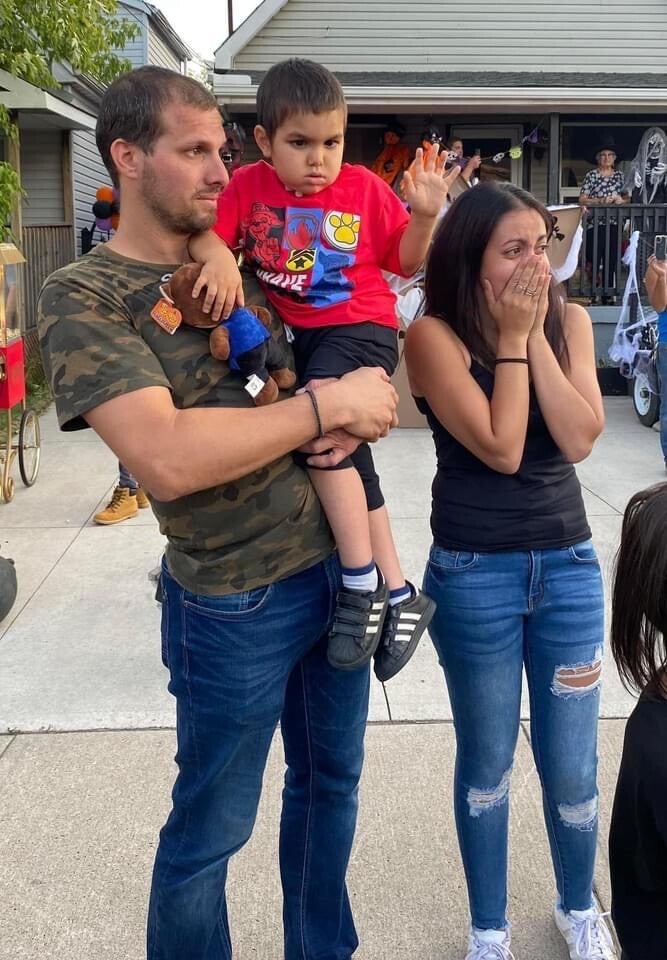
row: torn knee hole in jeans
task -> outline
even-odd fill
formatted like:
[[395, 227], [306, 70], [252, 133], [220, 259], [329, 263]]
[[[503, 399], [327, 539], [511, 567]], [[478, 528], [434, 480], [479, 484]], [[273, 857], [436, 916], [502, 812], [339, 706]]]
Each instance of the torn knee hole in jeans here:
[[582, 831], [589, 831], [594, 829], [597, 820], [598, 804], [598, 799], [597, 795], [591, 799], [578, 804], [571, 805], [565, 804], [559, 804], [558, 809], [559, 815], [562, 822], [565, 826]]
[[474, 818], [479, 817], [484, 813], [493, 809], [503, 803], [507, 802], [509, 791], [512, 768], [510, 767], [504, 774], [497, 786], [489, 788], [468, 787], [467, 798], [470, 816]]
[[592, 662], [570, 665], [558, 665], [555, 670], [551, 690], [554, 695], [562, 697], [582, 697], [596, 691], [600, 686], [602, 666], [602, 650], [597, 650]]

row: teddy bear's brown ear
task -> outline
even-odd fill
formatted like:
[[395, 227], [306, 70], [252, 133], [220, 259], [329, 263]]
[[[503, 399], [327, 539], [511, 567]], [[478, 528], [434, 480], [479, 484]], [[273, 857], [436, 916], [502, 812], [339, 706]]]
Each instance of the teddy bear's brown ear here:
[[203, 312], [203, 304], [206, 293], [205, 287], [196, 299], [192, 299], [192, 288], [201, 271], [201, 265], [197, 263], [187, 263], [178, 268], [170, 278], [168, 291], [169, 295], [182, 314], [183, 322], [191, 326], [203, 328], [212, 328], [216, 326], [210, 315]]

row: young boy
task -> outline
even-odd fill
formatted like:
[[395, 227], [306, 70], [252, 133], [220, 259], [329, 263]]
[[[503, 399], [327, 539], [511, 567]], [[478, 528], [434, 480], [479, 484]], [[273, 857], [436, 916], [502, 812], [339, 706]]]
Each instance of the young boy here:
[[[386, 184], [364, 167], [342, 164], [347, 113], [342, 89], [336, 78], [321, 65], [305, 60], [288, 60], [272, 67], [261, 82], [257, 96], [258, 123], [253, 134], [265, 160], [239, 169], [220, 198], [215, 231], [230, 249], [242, 247], [246, 264], [256, 273], [269, 299], [293, 334], [297, 371], [302, 384], [342, 375], [361, 366], [380, 366], [391, 376], [398, 362], [396, 302], [383, 276], [384, 270], [410, 277], [423, 264], [451, 177], [444, 175], [444, 156], [435, 148], [425, 163], [419, 150], [416, 173], [404, 181], [410, 216]], [[333, 531], [341, 561], [343, 586], [339, 594], [328, 646], [329, 662], [343, 669], [359, 668], [375, 655], [375, 673], [382, 681], [394, 676], [411, 657], [434, 612], [434, 604], [403, 577], [369, 446], [365, 443], [333, 469], [310, 469], [311, 478]], [[191, 240], [190, 251], [202, 262], [216, 256], [209, 237]], [[319, 419], [315, 392], [309, 389], [315, 416]]]

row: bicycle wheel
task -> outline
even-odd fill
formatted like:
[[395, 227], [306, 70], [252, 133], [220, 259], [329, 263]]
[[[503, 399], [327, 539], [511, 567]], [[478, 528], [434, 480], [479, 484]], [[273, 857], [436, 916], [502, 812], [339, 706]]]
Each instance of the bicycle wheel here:
[[18, 438], [18, 453], [19, 467], [22, 480], [25, 486], [29, 487], [33, 485], [37, 477], [40, 461], [40, 432], [39, 421], [33, 409], [25, 409], [20, 422]]

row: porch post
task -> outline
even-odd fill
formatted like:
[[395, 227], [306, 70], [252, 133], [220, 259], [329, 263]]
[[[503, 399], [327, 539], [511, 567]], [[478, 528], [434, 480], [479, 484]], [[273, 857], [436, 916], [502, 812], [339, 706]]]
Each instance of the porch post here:
[[556, 204], [560, 203], [560, 114], [556, 113], [549, 114], [549, 146], [548, 169], [548, 188], [547, 195], [549, 204]]

